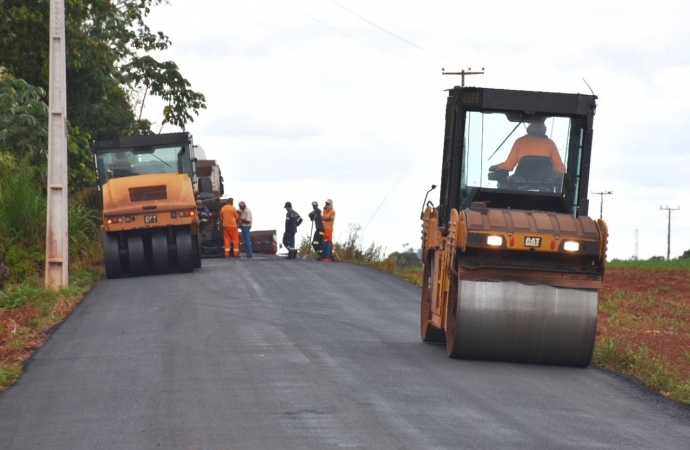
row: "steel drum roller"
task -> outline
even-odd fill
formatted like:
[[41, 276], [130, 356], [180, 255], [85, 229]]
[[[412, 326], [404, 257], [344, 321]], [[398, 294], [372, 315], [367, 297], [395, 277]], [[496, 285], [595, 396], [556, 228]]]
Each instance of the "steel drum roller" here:
[[492, 282], [458, 280], [458, 300], [456, 316], [447, 320], [455, 320], [453, 356], [470, 359], [485, 359], [531, 363], [587, 367], [591, 360], [596, 332], [597, 314], [597, 290], [563, 288], [541, 285], [531, 286], [512, 281]]

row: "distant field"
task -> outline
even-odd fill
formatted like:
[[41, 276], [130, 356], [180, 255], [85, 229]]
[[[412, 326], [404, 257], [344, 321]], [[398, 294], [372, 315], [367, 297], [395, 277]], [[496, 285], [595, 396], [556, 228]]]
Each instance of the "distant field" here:
[[663, 260], [619, 260], [615, 259], [611, 261], [607, 262], [607, 267], [616, 268], [627, 268], [650, 269], [681, 270], [690, 270], [690, 258], [686, 258], [684, 259], [673, 259], [669, 261]]

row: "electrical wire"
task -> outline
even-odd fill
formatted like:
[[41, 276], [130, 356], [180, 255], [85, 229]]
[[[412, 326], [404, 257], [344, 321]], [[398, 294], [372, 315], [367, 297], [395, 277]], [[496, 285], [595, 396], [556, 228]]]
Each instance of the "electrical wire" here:
[[435, 53], [413, 43], [385, 29], [373, 22], [367, 19], [334, 0], [331, 1], [345, 10], [371, 25], [388, 34], [416, 48], [441, 58], [443, 58], [442, 56]]
[[370, 44], [345, 33], [321, 21], [288, 3], [281, 0], [281, 4], [282, 3], [303, 15], [324, 26], [350, 39], [358, 42], [369, 47], [392, 56], [410, 61], [408, 58], [404, 57], [380, 48]]
[[374, 212], [369, 220], [362, 229], [361, 232], [363, 232], [371, 222], [383, 205], [391, 193], [395, 188], [399, 182], [402, 178], [418, 155], [426, 146], [426, 144], [422, 145], [409, 162], [401, 174], [388, 192], [384, 197], [382, 201]]

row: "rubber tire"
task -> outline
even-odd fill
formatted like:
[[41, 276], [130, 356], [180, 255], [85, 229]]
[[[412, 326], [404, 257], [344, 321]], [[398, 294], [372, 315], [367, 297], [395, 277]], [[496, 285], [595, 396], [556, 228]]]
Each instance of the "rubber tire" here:
[[192, 236], [193, 244], [193, 267], [196, 269], [201, 268], [201, 256], [200, 249], [199, 236], [198, 235], [196, 236]]
[[192, 238], [189, 227], [182, 226], [176, 228], [177, 263], [177, 268], [180, 273], [189, 273], [193, 271], [193, 247]]
[[122, 277], [122, 267], [120, 259], [118, 240], [118, 232], [109, 233], [105, 231], [102, 231], [102, 238], [104, 253], [105, 271], [107, 279], [114, 279]]
[[130, 266], [130, 271], [132, 276], [141, 276], [147, 274], [147, 266], [142, 235], [137, 233], [127, 233], [127, 242]]
[[433, 268], [434, 255], [430, 252], [427, 263], [424, 267], [422, 294], [420, 317], [421, 333], [422, 342], [442, 344], [445, 342], [445, 335], [442, 330], [435, 327], [430, 324], [431, 314], [431, 305], [432, 277], [434, 272]]
[[167, 229], [160, 229], [154, 231], [151, 237], [152, 254], [153, 272], [156, 274], [166, 274], [170, 272], [170, 259], [168, 246]]

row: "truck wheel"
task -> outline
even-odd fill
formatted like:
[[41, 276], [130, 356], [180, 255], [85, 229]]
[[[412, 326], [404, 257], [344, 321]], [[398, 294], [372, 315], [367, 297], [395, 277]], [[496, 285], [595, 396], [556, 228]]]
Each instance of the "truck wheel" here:
[[128, 233], [127, 238], [127, 242], [130, 265], [130, 271], [133, 276], [138, 276], [145, 275], [147, 271], [143, 240], [141, 234], [133, 233]]
[[424, 267], [422, 292], [421, 311], [421, 333], [422, 341], [428, 343], [444, 343], [445, 337], [443, 331], [438, 329], [431, 325], [430, 321], [431, 317], [431, 300], [432, 288], [434, 281], [434, 256], [431, 252], [428, 259]]
[[168, 247], [167, 231], [165, 228], [154, 231], [151, 238], [152, 252], [153, 270], [155, 274], [165, 274], [169, 273], [170, 267], [170, 263]]
[[106, 278], [111, 279], [120, 278], [122, 275], [122, 270], [119, 251], [118, 240], [118, 232], [109, 233], [105, 231], [102, 231], [102, 237], [104, 254]]
[[177, 258], [177, 268], [180, 273], [188, 273], [193, 271], [193, 254], [192, 237], [188, 227], [176, 227], [176, 234]]

